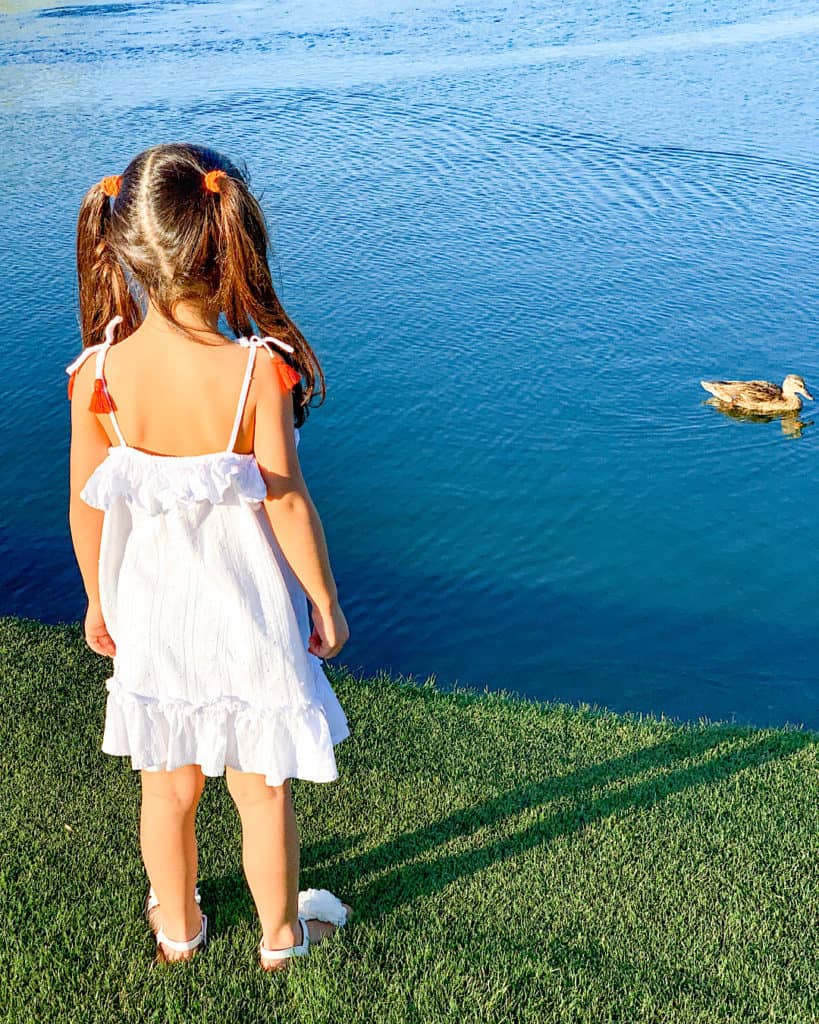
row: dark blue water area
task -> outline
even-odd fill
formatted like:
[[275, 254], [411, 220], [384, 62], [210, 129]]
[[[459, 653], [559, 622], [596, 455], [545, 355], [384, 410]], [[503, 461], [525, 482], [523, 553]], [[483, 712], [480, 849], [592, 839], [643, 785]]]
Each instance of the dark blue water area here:
[[351, 638], [338, 660], [367, 673], [380, 669], [465, 686], [678, 717], [819, 727], [819, 638], [817, 530], [819, 419], [808, 402], [800, 416], [766, 421], [732, 418], [707, 405], [700, 378], [781, 378], [795, 371], [819, 392], [816, 77], [819, 17], [809, 4], [493, 4], [300, 5], [216, 3], [19, 4], [0, 24], [3, 211], [6, 227], [0, 309], [0, 368], [6, 396], [0, 408], [0, 612], [58, 622], [81, 618], [85, 603], [66, 521], [69, 429], [65, 366], [79, 352], [74, 257], [75, 214], [86, 187], [155, 142], [181, 139], [212, 144], [246, 165], [272, 227], [274, 277], [283, 301], [319, 353], [329, 393], [303, 429], [300, 460], [325, 528]]

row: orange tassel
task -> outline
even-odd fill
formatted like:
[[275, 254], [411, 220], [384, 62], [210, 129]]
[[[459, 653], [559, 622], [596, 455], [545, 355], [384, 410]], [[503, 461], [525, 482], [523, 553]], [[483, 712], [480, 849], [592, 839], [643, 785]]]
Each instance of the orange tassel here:
[[94, 380], [94, 388], [89, 405], [89, 410], [95, 413], [110, 413], [114, 408], [113, 402], [104, 387], [104, 381], [99, 377]]
[[68, 382], [68, 397], [69, 401], [72, 398], [74, 381], [75, 376], [77, 371], [75, 370], [69, 375]]
[[301, 375], [285, 361], [281, 357], [277, 357], [275, 361], [280, 384], [283, 391], [289, 391], [301, 380]]

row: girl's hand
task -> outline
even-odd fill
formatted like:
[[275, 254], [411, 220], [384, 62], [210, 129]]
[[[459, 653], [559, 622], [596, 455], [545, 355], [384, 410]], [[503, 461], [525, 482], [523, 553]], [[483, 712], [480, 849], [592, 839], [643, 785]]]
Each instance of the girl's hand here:
[[107, 629], [99, 603], [89, 603], [85, 619], [85, 635], [86, 641], [93, 651], [101, 655], [114, 657], [116, 653], [116, 646]]
[[328, 608], [322, 610], [316, 606], [312, 606], [313, 631], [309, 639], [308, 646], [309, 652], [320, 658], [328, 658], [336, 656], [349, 638], [349, 629], [340, 605], [336, 603]]

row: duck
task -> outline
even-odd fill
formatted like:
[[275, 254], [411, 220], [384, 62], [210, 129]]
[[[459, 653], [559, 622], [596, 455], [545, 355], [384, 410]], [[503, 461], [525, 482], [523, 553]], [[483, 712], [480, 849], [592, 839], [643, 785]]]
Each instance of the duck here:
[[802, 377], [795, 374], [789, 374], [785, 378], [781, 387], [767, 381], [758, 380], [744, 381], [723, 380], [715, 381], [700, 381], [702, 387], [721, 402], [732, 407], [766, 413], [799, 411], [802, 406], [800, 395], [813, 402], [813, 397], [808, 390]]

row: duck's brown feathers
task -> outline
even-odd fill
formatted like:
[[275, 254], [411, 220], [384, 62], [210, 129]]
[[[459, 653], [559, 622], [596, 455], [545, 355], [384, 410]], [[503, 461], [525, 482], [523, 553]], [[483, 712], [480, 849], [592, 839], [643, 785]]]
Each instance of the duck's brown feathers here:
[[760, 404], [781, 402], [786, 401], [782, 388], [770, 382], [762, 380], [752, 380], [750, 381], [704, 381], [703, 386], [717, 397], [727, 402], [733, 402], [738, 399], [742, 399], [746, 403]]

